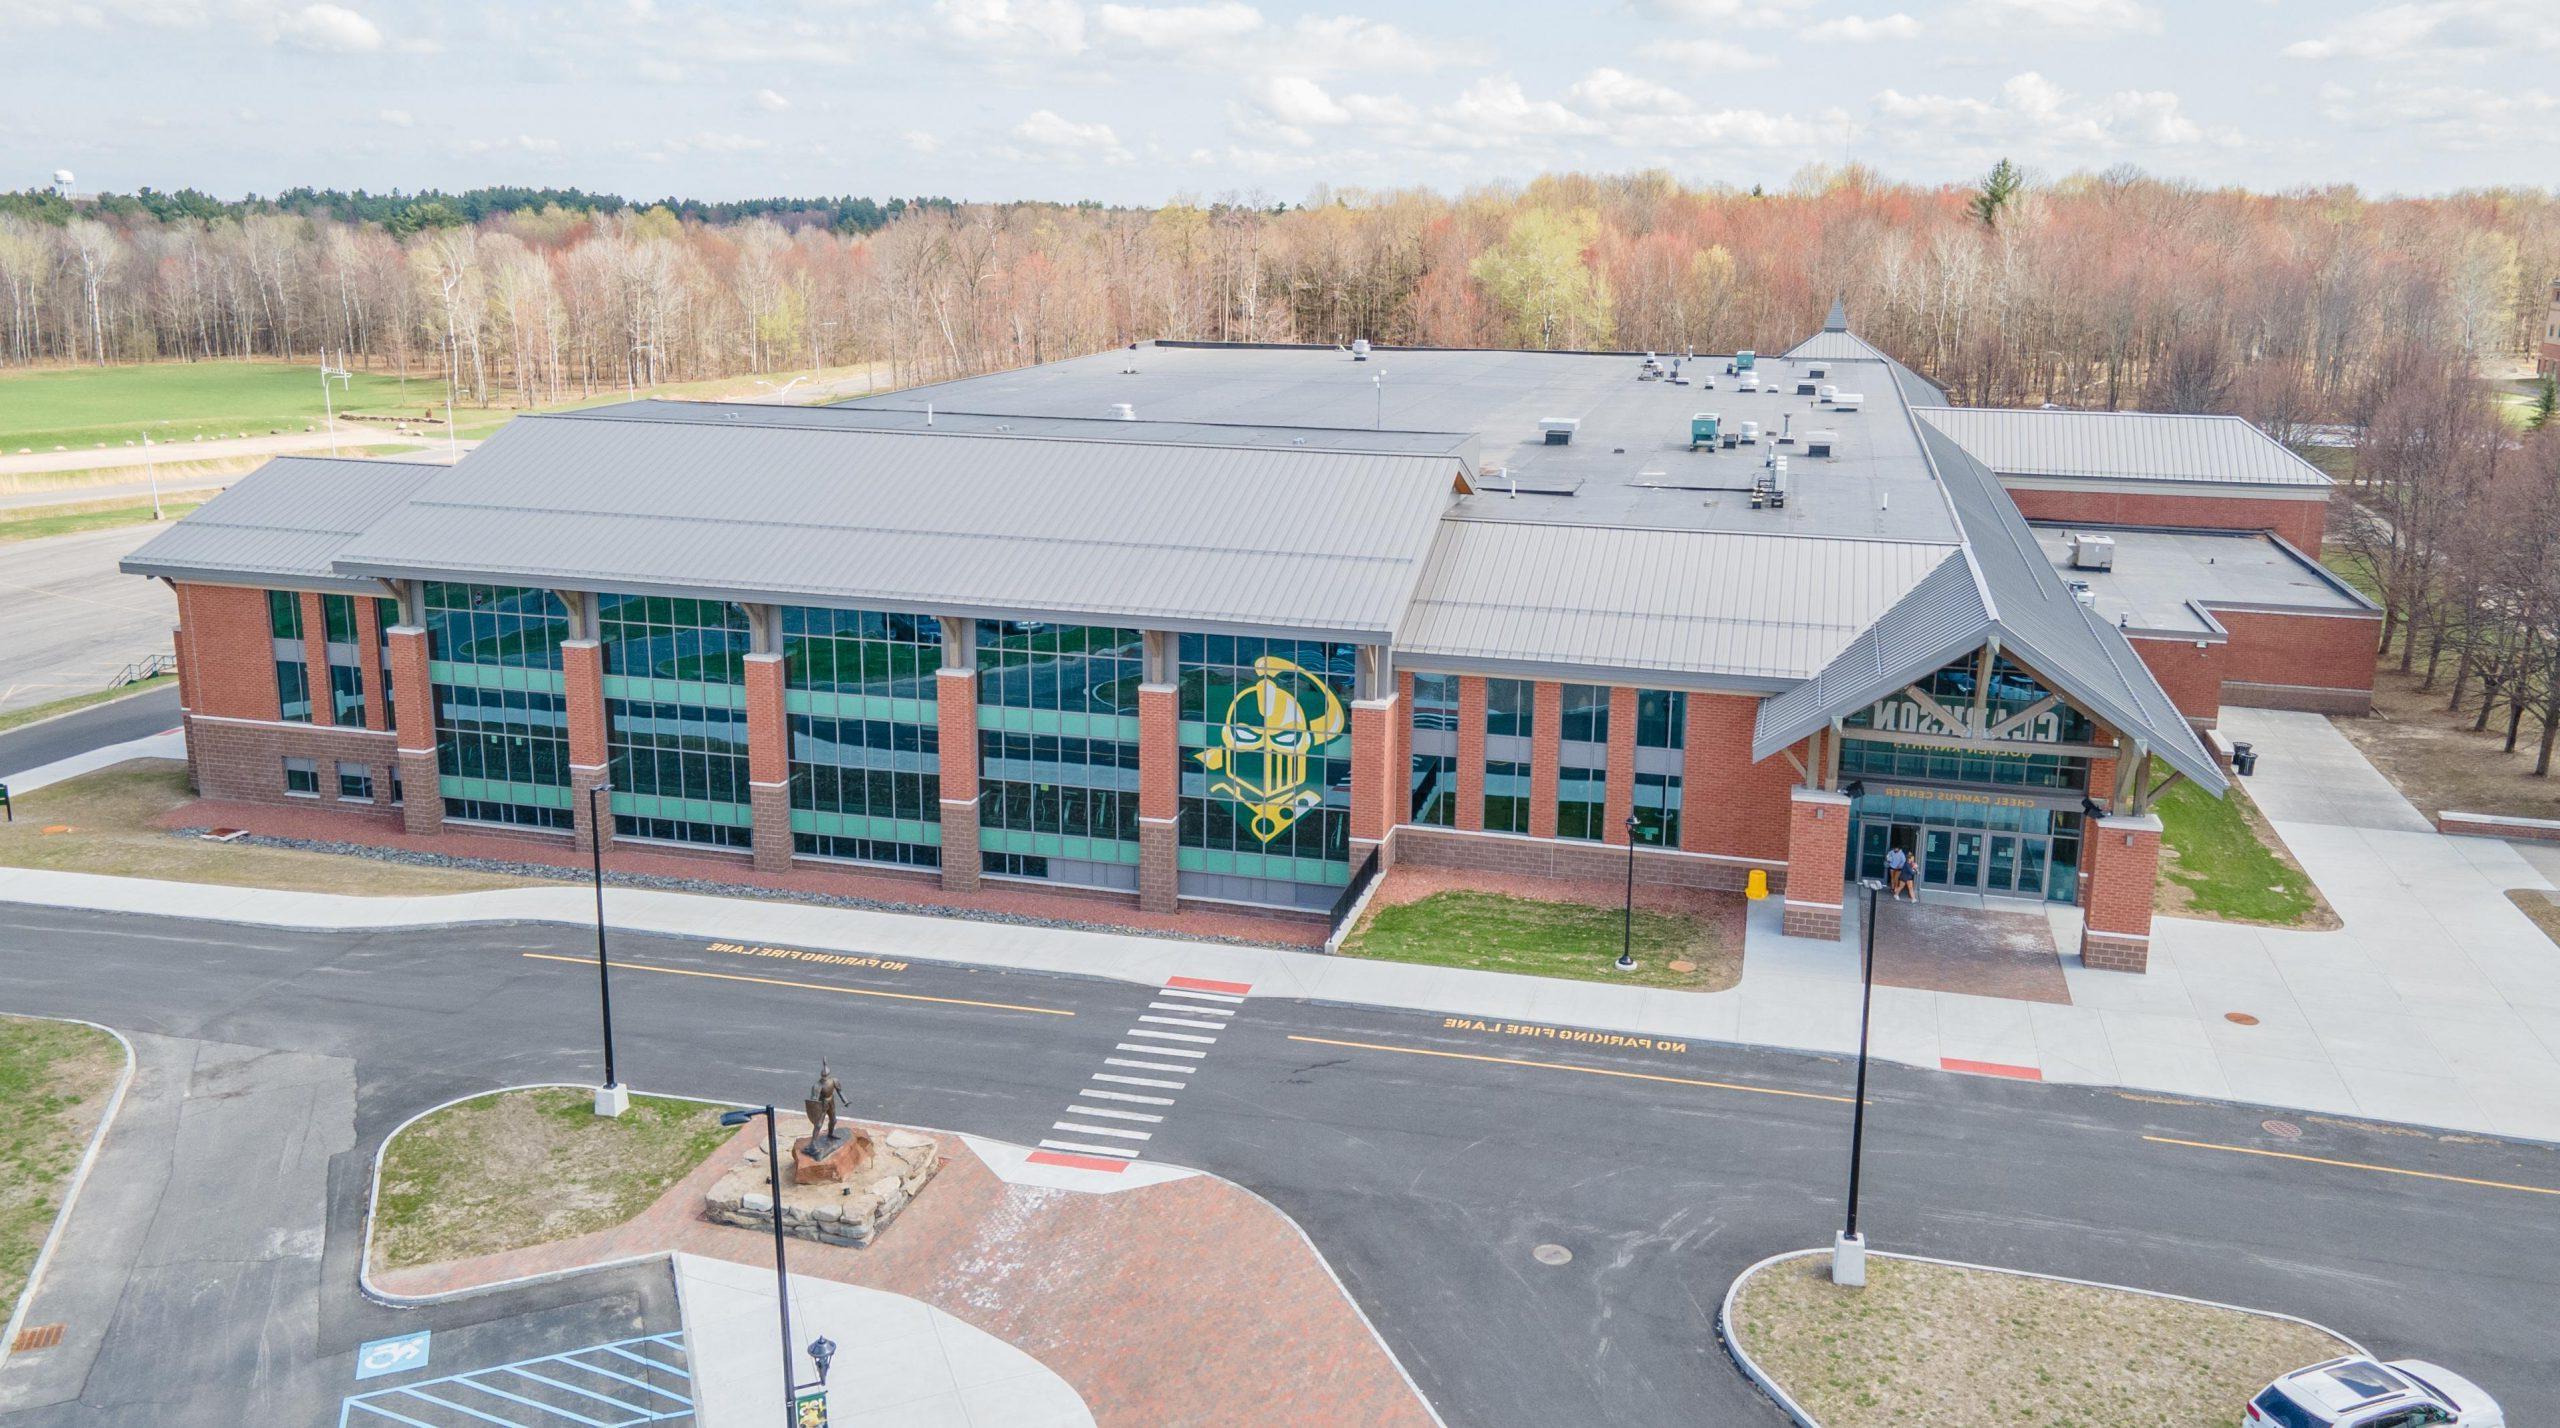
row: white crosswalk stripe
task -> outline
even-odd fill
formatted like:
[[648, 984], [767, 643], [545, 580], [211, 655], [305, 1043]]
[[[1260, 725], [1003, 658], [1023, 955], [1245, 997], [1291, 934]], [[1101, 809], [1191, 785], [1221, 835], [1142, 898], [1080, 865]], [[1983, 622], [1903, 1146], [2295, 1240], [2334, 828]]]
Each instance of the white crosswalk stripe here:
[[1235, 1013], [1231, 1010], [1208, 1006], [1200, 1006], [1182, 1003], [1151, 1002], [1150, 1010], [1177, 1012], [1195, 1016], [1232, 1017]]
[[1129, 1147], [1107, 1146], [1052, 1139], [1043, 1139], [1038, 1143], [1041, 1148], [1081, 1154], [1095, 1154], [1126, 1158], [1136, 1158], [1140, 1151]]
[[1082, 1104], [1072, 1104], [1066, 1109], [1069, 1115], [1083, 1115], [1150, 1124], [1161, 1123], [1165, 1117], [1160, 1114], [1132, 1111], [1108, 1107], [1089, 1106]]
[[[1180, 1090], [1186, 1083], [1158, 1078], [1140, 1077], [1097, 1072], [1091, 1079], [1108, 1083], [1145, 1086]], [[1124, 1065], [1139, 1064], [1121, 1061], [1117, 1059], [1107, 1059], [1106, 1064]]]
[[[1040, 1141], [1032, 1160], [1089, 1171], [1111, 1172], [1140, 1157], [1155, 1132], [1134, 1127], [1163, 1125], [1184, 1088], [1197, 1070], [1222, 1033], [1229, 1029], [1249, 990], [1242, 984], [1176, 977], [1160, 988], [1113, 1049], [1124, 1054], [1104, 1057], [1104, 1066], [1166, 1074], [1148, 1076], [1096, 1071], [1076, 1094], [1050, 1129], [1060, 1135]], [[1165, 1095], [1109, 1088], [1122, 1086], [1147, 1088]], [[1188, 987], [1172, 985], [1183, 980], [1199, 983]], [[1129, 1109], [1138, 1106], [1164, 1108], [1156, 1110]]]
[[[1089, 1087], [1078, 1094], [1086, 1097], [1128, 1102], [1137, 1104], [1174, 1105], [1174, 1098], [1108, 1090]], [[1107, 1078], [1096, 1075], [1095, 1080], [1110, 1079], [1125, 1081], [1129, 1078]], [[1168, 1083], [1144, 1083], [1163, 1085]]]
[[[1117, 1050], [1155, 1055], [1165, 1055], [1195, 1058], [1205, 1057], [1206, 1053], [1179, 1048], [1144, 1045], [1135, 1045], [1124, 1042], [1116, 1046]], [[1179, 1069], [1188, 1070], [1196, 1068], [1168, 1068], [1161, 1069]]]
[[1152, 1133], [1124, 1128], [1078, 1123], [1061, 1120], [1053, 1123], [1052, 1129], [1091, 1135], [1100, 1135], [1137, 1140], [1147, 1140], [1152, 1138]]

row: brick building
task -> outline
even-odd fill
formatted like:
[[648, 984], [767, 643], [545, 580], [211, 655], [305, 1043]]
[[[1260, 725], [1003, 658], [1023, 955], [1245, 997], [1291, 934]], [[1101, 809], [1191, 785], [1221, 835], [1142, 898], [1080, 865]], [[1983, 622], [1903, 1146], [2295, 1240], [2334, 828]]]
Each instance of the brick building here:
[[1387, 861], [1616, 878], [1633, 843], [1638, 878], [1734, 889], [1763, 874], [1797, 933], [1838, 934], [1846, 880], [1904, 846], [1936, 888], [2084, 904], [2092, 965], [2142, 967], [2159, 830], [2148, 803], [2173, 778], [2226, 787], [2190, 717], [2256, 683], [2231, 672], [2248, 611], [2216, 607], [2223, 637], [2147, 663], [2140, 631], [2074, 591], [1992, 467], [1943, 424], [1941, 392], [1854, 337], [1837, 308], [1823, 333], [1786, 356], [1702, 357], [1159, 344], [820, 408], [649, 401], [517, 420], [454, 467], [279, 459], [141, 548], [124, 567], [175, 585], [189, 755], [199, 790], [220, 799], [311, 802], [425, 837], [451, 825], [538, 839], [635, 841], [739, 868], [906, 875], [966, 899], [992, 879], [1036, 883], [1158, 912], [1237, 907], [1322, 918]]

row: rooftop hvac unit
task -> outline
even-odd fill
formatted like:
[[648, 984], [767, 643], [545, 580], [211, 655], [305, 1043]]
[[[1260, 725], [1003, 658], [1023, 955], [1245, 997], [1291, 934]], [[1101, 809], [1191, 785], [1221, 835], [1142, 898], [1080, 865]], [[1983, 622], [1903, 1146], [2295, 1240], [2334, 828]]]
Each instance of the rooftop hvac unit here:
[[1754, 420], [1743, 420], [1738, 423], [1739, 438], [1742, 443], [1748, 445], [1757, 443], [1760, 424]]
[[1860, 409], [1864, 400], [1862, 393], [1836, 392], [1830, 399], [1829, 403], [1835, 410], [1852, 411]]
[[1814, 364], [1807, 367], [1806, 375], [1817, 380], [1823, 378], [1827, 372], [1827, 368], [1820, 364]]
[[1690, 450], [1694, 451], [1704, 447], [1712, 449], [1716, 444], [1719, 436], [1720, 414], [1712, 412], [1701, 412], [1693, 415], [1690, 422]]
[[1355, 339], [1351, 346], [1351, 354], [1354, 361], [1359, 362], [1368, 360], [1371, 352], [1371, 343], [1367, 338]]
[[2070, 567], [2077, 570], [2104, 571], [2112, 570], [2115, 559], [2115, 542], [2111, 536], [2094, 534], [2074, 534], [2069, 539]]
[[2094, 608], [2095, 602], [2094, 592], [2087, 581], [2070, 581], [2070, 587], [2074, 598], [2082, 607]]
[[1738, 379], [1738, 389], [1743, 392], [1757, 392], [1760, 388], [1760, 381], [1756, 374], [1745, 372]]
[[1833, 384], [1823, 384], [1818, 388], [1817, 395], [1819, 401], [1826, 403], [1833, 401], [1838, 396], [1838, 387]]
[[1809, 457], [1829, 458], [1834, 455], [1837, 433], [1829, 430], [1809, 430], [1803, 436], [1805, 452]]
[[1117, 420], [1126, 421], [1136, 421], [1133, 403], [1113, 403], [1112, 412], [1112, 417]]
[[1734, 361], [1735, 369], [1740, 372], [1749, 372], [1755, 367], [1757, 354], [1749, 349], [1736, 352]]
[[1571, 417], [1547, 417], [1540, 420], [1540, 427], [1544, 435], [1544, 443], [1550, 445], [1562, 445], [1569, 444], [1578, 430], [1579, 420]]
[[1801, 396], [1814, 396], [1817, 391], [1817, 384], [1808, 379], [1799, 379], [1795, 386], [1795, 394]]

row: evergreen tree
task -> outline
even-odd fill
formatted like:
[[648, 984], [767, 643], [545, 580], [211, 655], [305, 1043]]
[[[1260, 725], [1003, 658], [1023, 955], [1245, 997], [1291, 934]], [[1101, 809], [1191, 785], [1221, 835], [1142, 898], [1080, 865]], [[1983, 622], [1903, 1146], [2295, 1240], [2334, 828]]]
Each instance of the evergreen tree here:
[[2010, 160], [2003, 156], [1996, 164], [1979, 187], [1969, 206], [1970, 213], [1986, 226], [1994, 226], [2024, 186], [2024, 175]]

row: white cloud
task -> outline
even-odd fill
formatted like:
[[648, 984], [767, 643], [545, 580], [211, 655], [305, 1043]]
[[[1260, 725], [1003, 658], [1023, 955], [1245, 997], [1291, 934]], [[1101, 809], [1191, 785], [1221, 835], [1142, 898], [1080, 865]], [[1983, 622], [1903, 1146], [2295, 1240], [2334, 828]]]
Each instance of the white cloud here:
[[2162, 26], [2161, 12], [2143, 0], [1967, 0], [1952, 13], [1957, 20], [1985, 27], [2007, 28], [2028, 27], [2064, 32], [2080, 37], [2159, 32]]
[[2322, 86], [2319, 116], [2338, 125], [2423, 141], [2428, 147], [2474, 151], [2504, 151], [2512, 148], [2519, 133], [2543, 132], [2560, 114], [2560, 97], [2541, 89], [2494, 90], [2389, 79], [2361, 92], [2336, 83]]
[[2004, 83], [1996, 99], [1880, 91], [1875, 100], [1880, 135], [1889, 146], [1924, 153], [1960, 153], [1969, 158], [2009, 153], [2075, 164], [2136, 151], [2237, 145], [2240, 136], [2226, 130], [2209, 131], [2185, 114], [2179, 96], [2172, 92], [2128, 90], [2097, 98], [2074, 95], [2034, 72], [2025, 72]]
[[935, 9], [949, 35], [964, 45], [1000, 51], [1075, 54], [1085, 49], [1085, 17], [1081, 6], [1072, 0], [936, 0]]
[[1793, 17], [1787, 12], [1806, 9], [1813, 0], [1643, 0], [1643, 9], [1659, 18], [1680, 23], [1708, 23], [1753, 28], [1771, 28], [1790, 23]]
[[1154, 7], [1107, 4], [1097, 7], [1092, 14], [1093, 28], [1103, 36], [1130, 42], [1144, 49], [1186, 51], [1223, 43], [1253, 33], [1264, 25], [1264, 17], [1253, 5], [1230, 3]]
[[785, 112], [790, 106], [789, 99], [774, 89], [763, 88], [756, 91], [753, 97], [754, 104], [759, 108], [769, 112]]
[[1566, 91], [1566, 98], [1583, 109], [1615, 114], [1678, 115], [1689, 113], [1694, 107], [1686, 95], [1665, 85], [1632, 76], [1612, 68], [1595, 69]]
[[1331, 17], [1303, 16], [1261, 61], [1275, 69], [1308, 73], [1383, 71], [1428, 73], [1451, 67], [1492, 62], [1492, 52], [1474, 42], [1430, 42], [1388, 23], [1348, 15]]
[[371, 20], [353, 10], [331, 3], [310, 3], [276, 17], [276, 31], [283, 40], [299, 48], [324, 52], [357, 53], [379, 50], [384, 44], [383, 33]]
[[910, 152], [922, 156], [929, 156], [938, 152], [941, 146], [939, 138], [928, 131], [910, 129], [901, 134], [901, 141]]
[[1101, 122], [1081, 123], [1069, 120], [1046, 108], [1032, 112], [1011, 131], [1013, 137], [1048, 157], [1073, 159], [1092, 158], [1109, 163], [1126, 163], [1131, 157], [1111, 126]]
[[1262, 109], [1282, 124], [1297, 126], [1342, 124], [1352, 119], [1350, 111], [1313, 80], [1301, 76], [1286, 75], [1262, 78], [1251, 87]]
[[377, 117], [382, 124], [397, 128], [408, 128], [414, 125], [414, 117], [410, 110], [398, 108], [387, 108], [379, 111]]
[[1836, 17], [1813, 24], [1799, 32], [1799, 38], [1813, 43], [1830, 42], [1862, 43], [1885, 40], [1902, 40], [1916, 37], [1922, 28], [1920, 22], [1905, 13], [1898, 13], [1872, 18], [1854, 15]]
[[464, 155], [473, 156], [509, 153], [542, 154], [557, 154], [562, 147], [558, 139], [520, 134], [509, 138], [470, 140], [462, 144], [459, 149]]
[[2310, 60], [2346, 59], [2443, 61], [2482, 58], [2517, 51], [2560, 51], [2560, 27], [2545, 7], [2509, 0], [2424, 0], [2420, 3], [2391, 4], [2354, 15], [2319, 37], [2288, 44], [2283, 53], [2288, 57]]
[[1778, 62], [1775, 57], [1724, 41], [1713, 39], [1683, 39], [1647, 46], [1645, 57], [1664, 61], [1687, 73], [1704, 70], [1749, 71], [1775, 68]]

